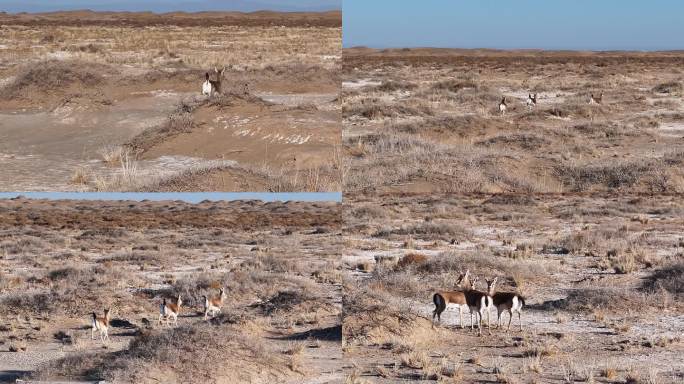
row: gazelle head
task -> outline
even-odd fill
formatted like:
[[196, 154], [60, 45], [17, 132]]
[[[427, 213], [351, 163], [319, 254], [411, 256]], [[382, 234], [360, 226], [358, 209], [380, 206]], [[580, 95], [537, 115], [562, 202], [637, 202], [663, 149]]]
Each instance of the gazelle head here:
[[494, 294], [494, 290], [498, 277], [495, 277], [491, 280], [485, 279], [485, 280], [487, 284], [487, 292], [489, 295], [493, 295]]
[[217, 76], [217, 81], [220, 81], [224, 74], [226, 68], [224, 65], [220, 71], [219, 71], [217, 67], [214, 67], [215, 72]]
[[462, 273], [460, 274], [458, 279], [456, 285], [460, 287], [464, 286], [465, 284], [470, 285], [472, 285], [469, 279], [469, 270], [468, 270], [464, 273]]
[[475, 276], [472, 277], [472, 281], [471, 279], [470, 282], [471, 289], [476, 289], [478, 281], [479, 281], [479, 277], [475, 275]]
[[207, 71], [205, 74], [205, 80], [208, 81], [209, 81], [210, 77], [209, 73]]
[[502, 105], [506, 105], [506, 98], [507, 97], [503, 96], [500, 104]]

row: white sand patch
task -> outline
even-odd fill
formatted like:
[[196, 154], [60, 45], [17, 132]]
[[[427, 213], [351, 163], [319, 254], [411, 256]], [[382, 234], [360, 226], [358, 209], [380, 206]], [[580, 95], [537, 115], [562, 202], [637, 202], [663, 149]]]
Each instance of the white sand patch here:
[[378, 86], [382, 84], [380, 81], [375, 81], [371, 79], [359, 79], [361, 80], [357, 80], [349, 82], [342, 82], [342, 88], [345, 89], [357, 89], [369, 86]]

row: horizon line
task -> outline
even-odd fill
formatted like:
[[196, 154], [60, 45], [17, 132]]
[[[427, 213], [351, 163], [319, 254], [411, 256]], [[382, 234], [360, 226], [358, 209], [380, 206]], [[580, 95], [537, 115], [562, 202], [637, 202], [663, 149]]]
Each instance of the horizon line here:
[[219, 202], [224, 201], [240, 201], [257, 200], [265, 202], [286, 202], [290, 201], [297, 202], [333, 202], [338, 203], [342, 202], [342, 192], [39, 192], [0, 192], [0, 201], [22, 198], [33, 200], [40, 200], [57, 201], [61, 200], [80, 201], [160, 201], [183, 201], [188, 203], [195, 204], [205, 201]]
[[55, 13], [83, 12], [100, 13], [128, 13], [132, 14], [141, 13], [150, 13], [158, 15], [161, 15], [173, 13], [185, 13], [189, 14], [206, 13], [237, 13], [248, 14], [264, 12], [281, 13], [324, 13], [340, 11], [343, 9], [313, 10], [306, 11], [304, 10], [291, 10], [291, 11], [267, 9], [262, 9], [251, 11], [227, 10], [205, 10], [197, 11], [177, 10], [160, 12], [149, 10], [140, 10], [136, 11], [124, 10], [95, 10], [88, 8], [83, 8], [81, 9], [71, 9], [48, 11], [36, 12], [24, 11], [16, 12], [0, 11], [0, 14], [13, 15], [41, 15]]
[[400, 50], [404, 49], [415, 50], [429, 49], [442, 50], [487, 51], [537, 51], [560, 52], [592, 52], [596, 53], [617, 52], [684, 52], [684, 47], [680, 48], [656, 49], [633, 48], [625, 49], [594, 49], [586, 48], [582, 49], [578, 48], [531, 48], [527, 47], [509, 48], [479, 47], [431, 46], [375, 46], [361, 45], [347, 46], [343, 45], [342, 49], [363, 49], [386, 50]]

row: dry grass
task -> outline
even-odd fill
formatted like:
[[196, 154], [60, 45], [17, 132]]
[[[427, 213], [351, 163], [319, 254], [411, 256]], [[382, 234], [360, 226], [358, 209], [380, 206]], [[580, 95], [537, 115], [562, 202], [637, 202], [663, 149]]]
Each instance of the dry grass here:
[[[683, 207], [677, 197], [633, 197], [502, 195], [453, 196], [449, 194], [384, 195], [380, 196], [346, 194], [346, 212], [347, 254], [349, 259], [375, 257], [375, 267], [371, 273], [355, 274], [345, 286], [343, 331], [348, 354], [364, 370], [394, 364], [394, 370], [383, 370], [381, 383], [396, 380], [449, 380], [439, 370], [439, 360], [457, 357], [465, 366], [456, 377], [464, 383], [497, 379], [502, 382], [544, 382], [558, 380], [590, 382], [607, 366], [618, 371], [614, 380], [624, 376], [623, 367], [638, 359], [651, 359], [655, 349], [661, 359], [657, 369], [662, 376], [671, 368], [673, 351], [682, 346], [678, 340], [648, 338], [652, 334], [680, 328], [673, 315], [681, 306], [677, 301], [680, 218]], [[468, 309], [464, 311], [465, 330], [460, 329], [458, 311], [450, 307], [442, 314], [440, 324], [432, 328], [433, 294], [436, 290], [454, 290], [459, 275], [466, 270], [479, 279], [475, 289], [484, 290], [483, 280], [498, 276], [497, 291], [518, 293], [526, 298], [521, 318], [523, 331], [517, 331], [518, 316], [514, 314], [511, 330], [493, 329], [493, 336], [470, 331]], [[446, 233], [462, 235], [453, 241], [451, 236], [441, 236], [437, 228], [450, 228]], [[623, 346], [615, 346], [615, 338], [626, 340]], [[503, 313], [503, 326], [507, 325], [508, 313]], [[496, 325], [496, 311], [492, 311], [492, 317]]]
[[[48, 350], [43, 354], [49, 362], [32, 376], [44, 380], [65, 379], [104, 379], [114, 382], [192, 382], [196, 379], [263, 382], [316, 376], [318, 360], [330, 364], [342, 357], [339, 349], [340, 243], [336, 238], [340, 226], [339, 209], [327, 203], [206, 202], [194, 205], [176, 202], [51, 202], [18, 200], [3, 202], [0, 253], [14, 272], [0, 274], [0, 317], [11, 320], [0, 329], [1, 346], [17, 351]], [[90, 341], [89, 313], [101, 313], [103, 308], [113, 308], [107, 349], [98, 341]], [[173, 301], [180, 294], [184, 301], [177, 327], [158, 327], [155, 322], [162, 297]], [[215, 297], [222, 286], [228, 294], [220, 315], [203, 321], [202, 295]], [[22, 205], [22, 210], [5, 209], [14, 204]], [[311, 348], [316, 348], [316, 361], [312, 360]], [[207, 365], [221, 368], [207, 370]]]
[[[521, 52], [463, 52], [453, 55], [447, 51], [413, 53], [409, 51], [364, 52], [351, 49], [347, 52], [343, 77], [351, 83], [379, 81], [381, 85], [351, 86], [343, 91], [343, 117], [346, 124], [345, 144], [353, 175], [345, 180], [346, 189], [355, 192], [429, 192], [488, 193], [509, 192], [518, 193], [605, 192], [626, 191], [645, 193], [681, 193], [684, 189], [684, 177], [680, 168], [667, 161], [667, 151], [683, 152], [677, 128], [672, 134], [662, 130], [663, 124], [673, 121], [665, 116], [678, 113], [681, 105], [674, 95], [681, 93], [681, 75], [676, 68], [677, 59], [666, 55], [645, 58], [623, 54], [619, 61], [599, 66], [607, 58], [567, 54], [560, 63], [555, 52], [547, 52], [537, 58]], [[539, 104], [531, 111], [526, 108], [525, 101], [529, 92], [539, 92]], [[508, 114], [500, 116], [497, 106], [503, 95], [508, 99]], [[590, 94], [605, 93], [602, 105], [589, 105]], [[543, 82], [534, 76], [544, 76]]]

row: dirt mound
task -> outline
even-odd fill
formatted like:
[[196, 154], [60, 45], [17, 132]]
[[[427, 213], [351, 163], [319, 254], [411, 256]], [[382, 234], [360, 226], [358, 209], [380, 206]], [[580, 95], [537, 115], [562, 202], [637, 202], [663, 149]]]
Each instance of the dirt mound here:
[[227, 167], [223, 167], [192, 169], [188, 170], [145, 187], [143, 191], [158, 192], [204, 192], [227, 191], [265, 191], [270, 182], [266, 176], [238, 168], [225, 166]]
[[29, 65], [19, 72], [15, 80], [4, 88], [0, 94], [4, 98], [29, 97], [35, 96], [31, 91], [54, 92], [64, 92], [64, 88], [75, 87], [92, 87], [101, 84], [104, 80], [102, 73], [109, 69], [103, 65], [77, 61], [70, 61], [50, 60]]
[[74, 99], [80, 99], [79, 104], [91, 102], [108, 103], [101, 90], [102, 85], [107, 82], [104, 74], [110, 74], [116, 70], [105, 65], [80, 61], [74, 61], [48, 60], [27, 65], [21, 69], [13, 81], [0, 90], [0, 99], [7, 100], [30, 107], [37, 106], [55, 106], [66, 103]]
[[188, 133], [192, 131], [196, 124], [193, 116], [195, 111], [201, 108], [211, 108], [221, 111], [228, 108], [249, 104], [261, 107], [265, 107], [273, 105], [251, 94], [245, 94], [229, 93], [215, 98], [207, 99], [200, 99], [184, 100], [177, 106], [175, 111], [170, 114], [162, 125], [147, 130], [130, 140], [126, 145], [138, 153], [143, 153], [155, 146], [160, 144], [169, 139], [183, 133]]

